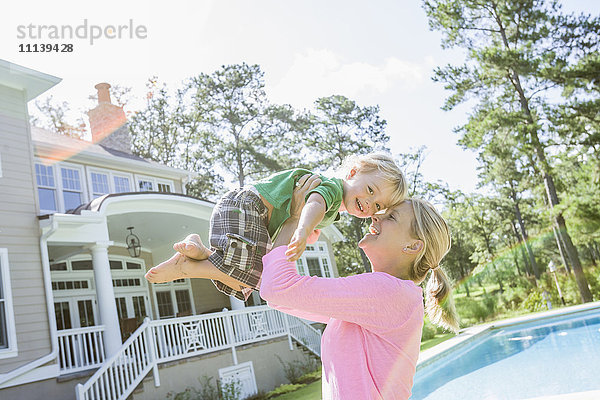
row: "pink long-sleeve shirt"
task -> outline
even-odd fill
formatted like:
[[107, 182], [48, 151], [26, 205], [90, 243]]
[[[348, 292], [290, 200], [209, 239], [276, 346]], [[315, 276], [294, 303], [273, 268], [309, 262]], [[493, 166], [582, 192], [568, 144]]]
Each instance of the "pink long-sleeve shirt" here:
[[279, 246], [263, 257], [263, 270], [260, 291], [261, 297], [268, 301], [269, 306], [299, 317], [328, 324], [323, 334], [321, 346], [323, 398], [336, 400], [407, 399], [410, 395], [419, 352], [424, 312], [422, 290], [413, 281], [399, 279], [383, 272], [368, 273], [336, 279], [302, 276], [297, 274], [294, 262], [287, 262], [285, 256], [286, 246]]

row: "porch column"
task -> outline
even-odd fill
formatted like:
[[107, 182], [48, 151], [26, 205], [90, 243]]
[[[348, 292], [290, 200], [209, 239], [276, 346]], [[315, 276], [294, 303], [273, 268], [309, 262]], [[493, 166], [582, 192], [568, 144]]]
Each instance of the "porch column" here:
[[244, 309], [245, 307], [245, 303], [242, 301], [238, 299], [233, 296], [229, 296], [230, 300], [231, 310], [237, 310]]
[[105, 326], [104, 335], [104, 346], [107, 358], [115, 354], [122, 344], [122, 341], [113, 287], [108, 255], [108, 247], [111, 242], [98, 242], [91, 247], [92, 259], [96, 288], [96, 291], [101, 324]]

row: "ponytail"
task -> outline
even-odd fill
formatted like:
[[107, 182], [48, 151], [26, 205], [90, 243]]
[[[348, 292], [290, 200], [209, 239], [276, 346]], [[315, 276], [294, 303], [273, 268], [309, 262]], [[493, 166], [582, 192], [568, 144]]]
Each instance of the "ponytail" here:
[[414, 217], [411, 227], [412, 235], [423, 242], [423, 249], [414, 262], [410, 276], [413, 281], [420, 282], [424, 280], [427, 274], [431, 269], [431, 275], [427, 283], [425, 293], [425, 310], [431, 322], [442, 327], [453, 331], [457, 334], [459, 327], [458, 316], [455, 309], [451, 294], [451, 286], [448, 278], [439, 265], [441, 261], [451, 248], [451, 240], [448, 225], [444, 219], [430, 203], [424, 200], [415, 198], [408, 200], [412, 205]]
[[437, 266], [432, 272], [426, 286], [426, 293], [425, 310], [431, 322], [446, 329], [457, 333], [459, 328], [458, 323], [458, 318], [451, 294], [451, 286], [449, 280], [441, 268]]

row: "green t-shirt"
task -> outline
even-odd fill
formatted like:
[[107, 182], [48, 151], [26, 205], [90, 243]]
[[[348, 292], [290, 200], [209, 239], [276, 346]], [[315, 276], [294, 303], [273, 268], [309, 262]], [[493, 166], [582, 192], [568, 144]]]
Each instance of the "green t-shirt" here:
[[[285, 220], [290, 216], [291, 199], [295, 185], [298, 179], [306, 174], [313, 174], [309, 170], [298, 168], [279, 172], [257, 182], [253, 185], [258, 191], [274, 208], [269, 222], [268, 231], [272, 239], [276, 236]], [[319, 193], [325, 201], [326, 205], [326, 212], [322, 221], [315, 227], [319, 229], [331, 224], [339, 218], [338, 212], [342, 202], [343, 188], [343, 180], [336, 178], [328, 178], [320, 174], [321, 184], [307, 194], [307, 198], [313, 192]]]

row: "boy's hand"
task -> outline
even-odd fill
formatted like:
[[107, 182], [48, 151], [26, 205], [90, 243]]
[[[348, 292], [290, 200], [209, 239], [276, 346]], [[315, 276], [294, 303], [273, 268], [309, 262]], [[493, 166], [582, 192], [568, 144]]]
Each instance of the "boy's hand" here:
[[316, 229], [308, 236], [307, 240], [307, 244], [315, 244], [318, 239], [320, 235], [321, 231], [320, 229]]
[[301, 229], [296, 229], [292, 238], [285, 253], [288, 261], [295, 261], [300, 258], [306, 247], [307, 241], [310, 235], [306, 234], [305, 230]]

